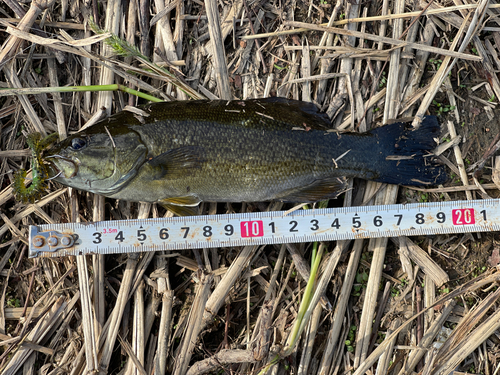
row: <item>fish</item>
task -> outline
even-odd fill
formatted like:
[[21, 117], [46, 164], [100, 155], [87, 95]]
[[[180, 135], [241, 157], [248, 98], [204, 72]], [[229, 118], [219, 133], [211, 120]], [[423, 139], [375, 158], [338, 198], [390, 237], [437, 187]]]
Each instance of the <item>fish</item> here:
[[334, 198], [346, 190], [348, 178], [358, 178], [392, 184], [420, 186], [437, 185], [446, 181], [446, 171], [431, 153], [441, 132], [436, 116], [427, 116], [416, 131], [407, 123], [393, 123], [362, 133], [334, 131], [328, 117], [311, 103], [273, 97], [265, 99], [223, 101], [219, 100], [210, 101], [204, 100], [164, 102], [145, 105], [133, 111], [123, 111], [72, 135], [54, 146], [46, 158], [54, 180], [64, 185], [109, 197], [128, 201], [158, 203], [180, 215], [191, 214], [199, 202], [261, 202], [265, 201], [312, 202]]

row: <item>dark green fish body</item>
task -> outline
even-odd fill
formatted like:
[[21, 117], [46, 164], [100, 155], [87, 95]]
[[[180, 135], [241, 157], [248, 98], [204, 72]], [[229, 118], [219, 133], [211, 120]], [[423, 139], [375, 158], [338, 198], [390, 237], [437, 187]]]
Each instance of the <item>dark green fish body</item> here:
[[61, 175], [55, 179], [64, 184], [118, 199], [179, 205], [195, 205], [202, 201], [246, 202], [275, 200], [308, 202], [334, 197], [344, 190], [346, 177], [357, 177], [384, 182], [417, 185], [441, 183], [445, 177], [443, 169], [424, 155], [436, 145], [433, 138], [439, 135], [439, 125], [434, 117], [427, 117], [418, 131], [412, 132], [400, 123], [382, 127], [367, 133], [340, 133], [328, 131], [331, 125], [325, 115], [319, 113], [312, 104], [274, 98], [243, 101], [198, 101], [158, 103], [141, 107], [139, 113], [121, 112], [56, 145], [53, 156], [49, 158]]

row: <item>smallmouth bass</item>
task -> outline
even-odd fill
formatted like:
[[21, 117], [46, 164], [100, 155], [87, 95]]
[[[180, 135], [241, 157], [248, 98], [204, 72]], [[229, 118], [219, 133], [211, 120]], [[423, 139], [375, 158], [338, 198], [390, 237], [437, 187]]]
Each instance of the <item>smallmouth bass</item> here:
[[427, 116], [418, 130], [412, 131], [406, 124], [398, 123], [377, 128], [365, 133], [340, 133], [327, 131], [332, 127], [327, 116], [319, 112], [314, 104], [280, 98], [269, 98], [240, 101], [193, 101], [156, 103], [142, 106], [137, 113], [126, 111], [117, 114], [67, 138], [53, 147], [50, 156], [46, 157], [56, 181], [64, 185], [118, 199], [163, 204], [177, 213], [184, 213], [182, 207], [194, 207], [202, 201], [223, 202], [252, 202], [276, 200], [294, 202], [312, 202], [336, 197], [346, 189], [346, 178], [355, 177], [394, 184], [413, 185], [433, 185], [443, 183], [446, 179], [445, 169], [428, 155], [435, 146], [434, 138], [439, 137], [440, 127], [435, 116]]

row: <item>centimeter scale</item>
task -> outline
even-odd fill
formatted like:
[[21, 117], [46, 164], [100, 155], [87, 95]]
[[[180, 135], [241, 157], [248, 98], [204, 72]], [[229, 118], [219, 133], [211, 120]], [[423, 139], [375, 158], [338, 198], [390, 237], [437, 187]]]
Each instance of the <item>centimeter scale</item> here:
[[364, 238], [387, 237], [457, 233], [496, 231], [500, 230], [500, 200], [489, 200], [458, 201], [397, 205], [366, 206], [356, 207], [300, 210], [289, 212], [282, 211], [200, 216], [79, 223], [51, 224], [30, 227], [29, 257], [47, 256], [51, 257], [90, 254], [105, 254], [220, 247], [341, 240]]

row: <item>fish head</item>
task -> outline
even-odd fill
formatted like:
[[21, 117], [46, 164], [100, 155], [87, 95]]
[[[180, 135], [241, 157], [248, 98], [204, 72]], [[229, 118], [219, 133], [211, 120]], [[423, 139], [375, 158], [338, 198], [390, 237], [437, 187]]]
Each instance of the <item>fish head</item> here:
[[127, 185], [132, 178], [136, 175], [138, 170], [146, 160], [147, 148], [142, 142], [139, 134], [132, 130], [116, 127], [94, 126], [83, 132], [75, 134], [52, 147], [50, 155], [44, 158], [48, 163], [51, 176], [56, 182], [81, 190], [88, 191], [106, 196], [111, 196]]

